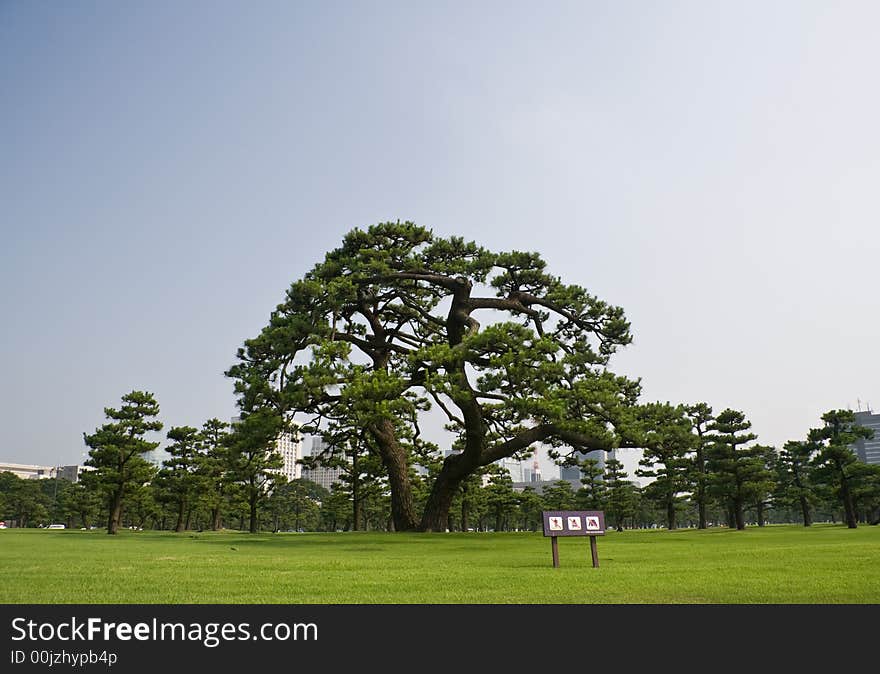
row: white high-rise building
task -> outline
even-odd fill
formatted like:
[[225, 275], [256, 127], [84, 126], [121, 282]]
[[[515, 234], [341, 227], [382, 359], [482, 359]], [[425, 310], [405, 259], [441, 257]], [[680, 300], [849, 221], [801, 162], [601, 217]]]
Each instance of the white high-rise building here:
[[[329, 491], [333, 485], [339, 482], [340, 478], [344, 471], [341, 467], [332, 467], [320, 465], [313, 468], [302, 468], [302, 477], [318, 484]], [[313, 457], [318, 457], [327, 449], [327, 445], [321, 437], [315, 436], [312, 439], [310, 454]]]
[[[283, 466], [275, 471], [281, 473], [288, 481], [302, 478], [302, 465], [299, 463], [302, 458], [302, 441], [299, 432], [294, 430], [293, 432], [282, 432], [276, 440], [276, 450], [283, 460]], [[241, 416], [233, 416], [231, 420], [232, 425], [235, 425], [241, 421]], [[297, 424], [293, 424], [295, 430]]]
[[309, 480], [317, 484], [330, 491], [335, 484], [339, 483], [344, 472], [343, 468], [337, 467], [318, 466], [314, 468], [303, 468], [302, 474], [303, 479]]
[[276, 441], [276, 449], [283, 459], [283, 465], [280, 471], [289, 481], [302, 478], [302, 466], [299, 462], [302, 458], [302, 442], [297, 431], [282, 433]]

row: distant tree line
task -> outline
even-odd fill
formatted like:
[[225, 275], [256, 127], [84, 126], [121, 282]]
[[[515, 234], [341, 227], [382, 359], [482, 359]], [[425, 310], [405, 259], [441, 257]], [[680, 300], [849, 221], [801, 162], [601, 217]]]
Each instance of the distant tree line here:
[[[534, 528], [542, 506], [604, 508], [616, 526], [725, 526], [742, 530], [749, 522], [833, 520], [852, 526], [878, 520], [878, 468], [860, 462], [849, 447], [872, 432], [856, 425], [852, 412], [834, 409], [822, 416], [823, 424], [780, 448], [759, 444], [743, 412], [729, 408], [716, 414], [708, 404], [640, 403], [641, 383], [609, 370], [612, 355], [633, 341], [624, 310], [550, 274], [538, 253], [490, 250], [458, 237], [441, 237], [415, 223], [397, 221], [351, 230], [336, 249], [292, 283], [258, 335], [245, 341], [227, 375], [233, 380], [241, 420], [232, 427], [217, 420], [167, 430], [169, 459], [156, 469], [143, 456], [158, 447], [158, 405], [152, 394], [136, 390], [124, 396], [120, 408], [105, 408], [107, 422], [84, 437], [94, 470], [83, 476], [80, 514], [101, 519], [111, 534], [124, 525], [175, 529], [234, 527], [254, 532], [266, 528], [382, 529], [432, 531], [478, 528]], [[280, 434], [299, 432], [322, 438], [324, 449], [310, 462], [343, 468], [341, 484], [327, 495], [306, 484], [284, 483], [275, 446]], [[581, 467], [581, 484], [576, 490], [557, 482], [540, 493], [516, 492], [496, 467], [500, 459], [525, 457], [543, 445], [558, 462]], [[643, 448], [645, 459], [633, 477], [612, 461], [602, 468], [579, 457], [619, 448]], [[19, 496], [3, 495], [21, 523], [48, 517], [29, 486]], [[423, 437], [422, 426], [429, 409], [441, 416], [451, 437], [447, 453]], [[637, 476], [653, 480], [641, 490], [633, 481]]]
[[[600, 468], [598, 460], [554, 452], [561, 463], [580, 467], [580, 487], [563, 480], [516, 490], [509, 472], [494, 463], [462, 482], [451, 500], [447, 524], [451, 531], [540, 530], [542, 510], [605, 510], [609, 527], [617, 529], [725, 526], [740, 529], [752, 524], [799, 522], [808, 527], [815, 521], [843, 522], [850, 527], [880, 521], [880, 467], [861, 463], [849, 447], [859, 438], [870, 438], [870, 431], [855, 424], [853, 412], [835, 409], [822, 416], [823, 426], [810, 430], [803, 440], [787, 442], [781, 449], [758, 444], [743, 413], [728, 408], [716, 416], [706, 403], [687, 406], [654, 403], [639, 406], [633, 421], [641, 427], [645, 453], [636, 476], [653, 479], [646, 487], [639, 487], [618, 460], [610, 459]], [[0, 472], [0, 517], [13, 526], [32, 527], [56, 523], [85, 528], [105, 527], [112, 534], [123, 528], [183, 531], [228, 528], [243, 530], [300, 531], [394, 530], [390, 491], [381, 463], [351, 435], [342, 453], [327, 445], [323, 454], [303, 460], [308, 466], [329, 465], [342, 469], [339, 479], [330, 491], [306, 479], [287, 481], [277, 470], [282, 463], [275, 450], [275, 436], [260, 423], [230, 425], [212, 418], [200, 427], [174, 427], [166, 432], [168, 457], [158, 469], [143, 456], [161, 445], [144, 437], [161, 429], [158, 404], [151, 393], [134, 391], [123, 397], [120, 409], [106, 408], [108, 422], [83, 438], [90, 449], [89, 467], [76, 484], [60, 478], [28, 480]], [[425, 473], [410, 469], [415, 509], [425, 507], [441, 463], [438, 457], [424, 459]], [[263, 439], [262, 451], [256, 452], [252, 433]]]

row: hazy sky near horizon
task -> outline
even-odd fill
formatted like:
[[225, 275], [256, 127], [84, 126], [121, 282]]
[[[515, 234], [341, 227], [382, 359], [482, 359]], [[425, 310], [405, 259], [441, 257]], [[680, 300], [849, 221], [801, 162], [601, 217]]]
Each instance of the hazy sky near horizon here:
[[827, 409], [880, 403], [877, 290], [880, 243], [880, 91], [877, 87], [879, 4], [871, 2], [389, 2], [88, 2], [44, 3], [0, 1], [0, 317], [4, 378], [0, 393], [0, 461], [50, 464], [82, 461], [82, 434], [103, 423], [103, 409], [134, 388], [155, 392], [167, 428], [235, 414], [232, 382], [223, 376], [243, 340], [257, 334], [286, 289], [353, 228], [387, 220], [414, 220], [441, 235], [461, 235], [494, 250], [538, 250], [552, 272], [625, 309], [635, 342], [611, 361], [612, 370], [643, 378], [644, 401], [698, 402], [744, 410], [761, 442], [778, 445], [803, 436]]

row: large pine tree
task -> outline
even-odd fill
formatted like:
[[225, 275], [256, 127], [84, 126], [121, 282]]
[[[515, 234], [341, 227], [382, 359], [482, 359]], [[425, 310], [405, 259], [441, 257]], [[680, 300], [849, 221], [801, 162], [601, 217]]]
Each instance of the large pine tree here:
[[210, 512], [211, 526], [212, 530], [219, 530], [221, 523], [222, 510], [228, 496], [231, 484], [231, 454], [229, 448], [229, 424], [213, 417], [204, 423], [199, 434], [199, 453], [196, 471], [200, 481], [202, 501]]
[[693, 447], [694, 452], [691, 478], [693, 490], [693, 500], [697, 507], [698, 515], [698, 529], [707, 529], [707, 512], [708, 498], [707, 485], [708, 481], [707, 470], [707, 427], [714, 419], [711, 406], [702, 402], [687, 407], [687, 413], [691, 421], [696, 438]]
[[728, 408], [719, 414], [713, 422], [708, 425], [711, 440], [708, 449], [709, 488], [726, 508], [729, 527], [741, 530], [745, 528], [744, 509], [768, 478], [763, 458], [764, 447], [759, 446], [749, 447], [748, 444], [758, 437], [750, 432], [751, 424], [745, 417], [744, 413]]
[[[369, 446], [380, 458], [390, 486], [393, 519], [397, 529], [446, 530], [451, 503], [466, 480], [497, 460], [527, 452], [540, 442], [587, 452], [627, 444], [615, 427], [639, 395], [639, 384], [606, 369], [613, 352], [632, 341], [623, 311], [550, 274], [539, 254], [519, 251], [492, 252], [457, 237], [442, 238], [413, 223], [386, 223], [350, 232], [340, 246], [291, 287], [259, 336], [245, 342], [237, 364], [230, 369], [245, 414], [264, 410], [280, 416], [297, 413], [311, 419], [349, 419], [371, 435]], [[442, 411], [461, 451], [444, 457], [419, 515], [410, 470], [417, 447], [419, 418], [431, 403]]]
[[198, 460], [199, 431], [193, 427], [186, 426], [170, 428], [166, 437], [173, 442], [166, 448], [169, 458], [165, 461], [154, 482], [167, 501], [173, 505], [177, 514], [175, 532], [181, 532], [188, 528], [190, 511], [200, 487], [200, 477], [197, 472]]
[[809, 434], [810, 441], [817, 443], [817, 452], [813, 461], [820, 479], [823, 477], [835, 487], [843, 506], [845, 519], [849, 528], [857, 528], [857, 519], [854, 504], [851, 484], [857, 471], [858, 458], [850, 447], [860, 438], [869, 439], [873, 437], [873, 431], [855, 423], [855, 414], [849, 410], [831, 410], [822, 415], [824, 427], [811, 430]]
[[93, 483], [98, 485], [106, 498], [109, 512], [107, 530], [108, 534], [116, 534], [121, 523], [123, 505], [126, 494], [150, 481], [154, 472], [153, 466], [144, 458], [145, 454], [157, 448], [160, 443], [147, 441], [144, 437], [147, 433], [161, 430], [163, 424], [155, 418], [159, 413], [159, 406], [152, 393], [134, 390], [122, 397], [122, 404], [119, 409], [105, 408], [105, 416], [112, 421], [97, 428], [92, 435], [84, 434], [84, 442], [90, 449], [86, 464], [94, 467]]
[[607, 489], [606, 510], [617, 531], [623, 531], [624, 520], [635, 513], [636, 505], [635, 493], [638, 487], [626, 479], [628, 476], [621, 462], [615, 459], [610, 459], [606, 461], [604, 479]]
[[259, 508], [269, 496], [274, 485], [284, 481], [282, 476], [278, 471], [283, 465], [283, 460], [277, 449], [277, 439], [288, 429], [283, 419], [267, 410], [258, 408], [254, 413], [242, 414], [240, 422], [233, 425], [229, 440], [229, 475], [242, 489], [247, 503], [249, 518], [249, 531], [255, 534], [259, 529]]
[[686, 407], [659, 403], [652, 403], [640, 407], [638, 413], [645, 432], [644, 441], [644, 457], [640, 463], [642, 468], [636, 471], [638, 476], [656, 478], [645, 490], [646, 496], [655, 501], [665, 511], [667, 528], [671, 530], [677, 528], [676, 515], [676, 508], [681, 499], [681, 493], [687, 490], [690, 484], [691, 464], [687, 457], [694, 445], [695, 437], [692, 433], [692, 424], [686, 413]]

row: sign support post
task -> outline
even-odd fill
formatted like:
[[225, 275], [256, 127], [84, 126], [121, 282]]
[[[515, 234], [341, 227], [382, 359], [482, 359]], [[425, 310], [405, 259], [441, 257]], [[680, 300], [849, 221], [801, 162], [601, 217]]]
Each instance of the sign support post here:
[[593, 569], [599, 567], [596, 536], [605, 535], [605, 524], [604, 511], [542, 511], [544, 537], [551, 537], [551, 545], [553, 568], [559, 568], [558, 536], [588, 536]]

